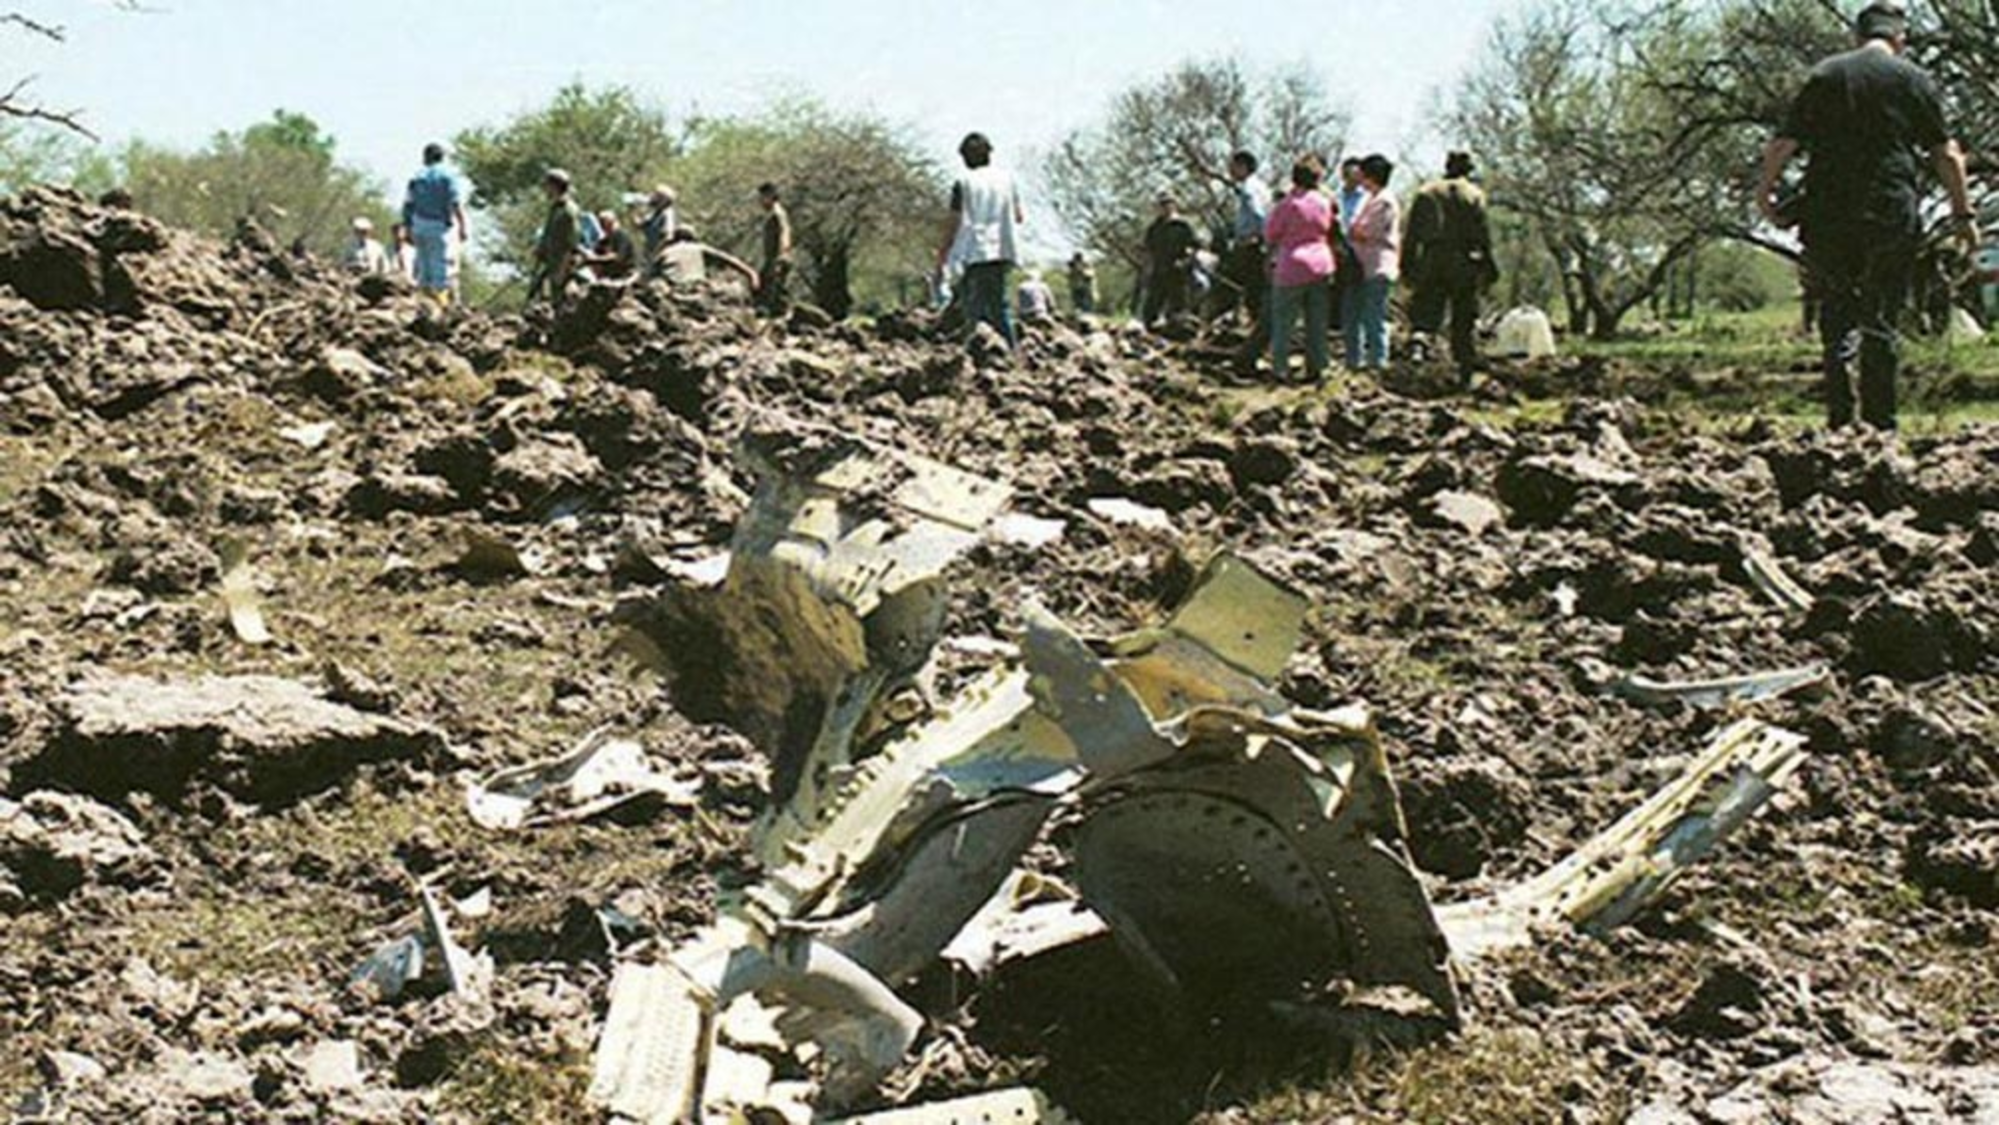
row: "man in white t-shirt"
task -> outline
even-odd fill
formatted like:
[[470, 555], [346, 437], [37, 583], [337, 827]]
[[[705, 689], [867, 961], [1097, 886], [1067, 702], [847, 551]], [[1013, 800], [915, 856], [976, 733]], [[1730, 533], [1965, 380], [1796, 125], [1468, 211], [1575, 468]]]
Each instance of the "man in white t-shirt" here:
[[963, 266], [962, 297], [968, 325], [989, 324], [1013, 347], [1017, 340], [1008, 305], [1011, 266], [1017, 261], [1017, 228], [1026, 218], [1011, 174], [992, 165], [993, 145], [982, 133], [971, 133], [963, 141], [958, 149], [967, 171], [953, 184], [950, 222], [936, 258], [940, 272], [953, 263]]
[[373, 235], [374, 227], [372, 221], [364, 216], [352, 220], [351, 228], [353, 236], [342, 253], [342, 265], [350, 272], [367, 275], [383, 275], [390, 272], [391, 262], [383, 246]]

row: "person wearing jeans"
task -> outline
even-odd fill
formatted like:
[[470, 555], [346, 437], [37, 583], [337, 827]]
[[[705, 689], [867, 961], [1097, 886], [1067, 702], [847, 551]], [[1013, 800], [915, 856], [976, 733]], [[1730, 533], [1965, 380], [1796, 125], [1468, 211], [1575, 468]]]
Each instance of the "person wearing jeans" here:
[[1305, 324], [1305, 365], [1308, 381], [1316, 383], [1323, 378], [1328, 364], [1331, 305], [1331, 281], [1336, 268], [1331, 240], [1337, 219], [1332, 201], [1320, 190], [1325, 166], [1314, 156], [1305, 156], [1293, 166], [1291, 193], [1273, 209], [1266, 223], [1265, 240], [1273, 254], [1272, 327], [1273, 378], [1280, 382], [1287, 379], [1291, 340], [1301, 314]]
[[467, 237], [463, 190], [454, 175], [444, 166], [445, 150], [441, 144], [431, 142], [422, 150], [424, 169], [409, 181], [402, 210], [403, 225], [410, 231], [415, 249], [415, 278], [421, 293], [441, 303], [448, 303], [452, 287], [449, 264], [449, 238], [455, 232], [461, 246]]
[[1353, 370], [1386, 368], [1390, 353], [1388, 322], [1391, 292], [1399, 275], [1400, 213], [1396, 199], [1387, 190], [1395, 166], [1384, 156], [1375, 153], [1361, 160], [1360, 176], [1365, 193], [1346, 229], [1358, 271], [1343, 290], [1341, 321], [1344, 331], [1346, 365]]

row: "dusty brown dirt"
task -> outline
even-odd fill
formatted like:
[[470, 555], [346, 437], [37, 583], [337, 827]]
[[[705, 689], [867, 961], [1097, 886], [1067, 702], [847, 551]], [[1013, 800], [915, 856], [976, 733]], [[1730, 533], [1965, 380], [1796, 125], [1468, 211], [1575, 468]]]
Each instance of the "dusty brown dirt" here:
[[[466, 314], [434, 319], [393, 286], [368, 290], [246, 237], [226, 249], [49, 191], [0, 203], [0, 950], [0, 1104], [60, 1100], [76, 1120], [576, 1120], [610, 963], [590, 914], [608, 902], [669, 941], [702, 923], [762, 797], [746, 743], [700, 692], [700, 651], [660, 652], [638, 639], [671, 560], [724, 544], [750, 486], [730, 448], [751, 427], [842, 429], [1017, 483], [1021, 510], [1069, 524], [1052, 547], [982, 547], [957, 585], [951, 633], [1006, 635], [1030, 592], [1080, 627], [1107, 633], [1159, 618], [1215, 547], [1237, 548], [1314, 600], [1309, 642], [1284, 687], [1303, 704], [1370, 703], [1390, 739], [1417, 859], [1440, 902], [1463, 899], [1539, 869], [1644, 796], [1728, 717], [1639, 707], [1596, 690], [1603, 669], [1686, 679], [1832, 661], [1833, 687], [1756, 712], [1810, 736], [1813, 758], [1791, 793], [1630, 929], [1603, 941], [1566, 935], [1474, 971], [1467, 1033], [1416, 1049], [1362, 1051], [1173, 1021], [1133, 998], [1114, 959], [1089, 948], [983, 986], [929, 979], [913, 986], [955, 1062], [904, 1078], [926, 1094], [1037, 1080], [1086, 1121], [1858, 1120], [1999, 1112], [1999, 959], [1999, 435], [1985, 429], [1913, 443], [1786, 433], [1579, 392], [1554, 422], [1507, 419], [1515, 390], [1605, 385], [1589, 364], [1500, 373], [1475, 397], [1454, 397], [1420, 370], [1317, 392], [1224, 386], [1215, 354], [1112, 332], [1041, 331], [1015, 366], [976, 360], [919, 318], [835, 326], [758, 323], [729, 293], [645, 291], [552, 325]], [[608, 823], [494, 835], [468, 821], [463, 786], [496, 768], [554, 756], [604, 725], [639, 738], [665, 763], [706, 777], [701, 806]], [[318, 742], [192, 723], [150, 740], [119, 737], [79, 717], [77, 685], [101, 675], [283, 677], [344, 713]], [[495, 909], [460, 935], [497, 958], [496, 1019], [434, 994], [372, 1006], [343, 988], [352, 967], [411, 923], [418, 877], [458, 897], [490, 886]], [[1761, 534], [1819, 604], [1787, 616], [1741, 570], [1741, 534]], [[275, 642], [253, 648], [231, 631], [221, 578], [244, 556]], [[1114, 525], [1086, 505], [1123, 496], [1168, 512], [1172, 535]], [[532, 574], [465, 554], [473, 531], [528, 553]], [[318, 1048], [356, 1043], [359, 1081], [327, 1081]], [[390, 747], [338, 731], [394, 729]]]

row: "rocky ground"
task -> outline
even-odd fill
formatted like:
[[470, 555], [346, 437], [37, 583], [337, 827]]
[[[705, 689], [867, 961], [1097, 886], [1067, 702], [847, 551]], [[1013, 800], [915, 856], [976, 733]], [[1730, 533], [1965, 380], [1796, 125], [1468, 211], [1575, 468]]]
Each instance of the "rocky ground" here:
[[[1689, 412], [1661, 380], [1581, 362], [1499, 373], [1466, 396], [1419, 369], [1319, 390], [1227, 386], [1217, 355], [1116, 331], [1041, 330], [1014, 366], [977, 341], [969, 353], [921, 321], [759, 323], [726, 291], [648, 292], [590, 303], [559, 326], [468, 314], [434, 318], [392, 284], [354, 285], [247, 232], [226, 248], [40, 190], [0, 202], [0, 979], [0, 1105], [67, 1120], [577, 1120], [614, 947], [682, 937], [705, 920], [717, 886], [742, 876], [736, 844], [764, 801], [754, 752], [700, 688], [699, 651], [668, 651], [643, 626], [660, 586], [726, 541], [751, 487], [731, 448], [748, 429], [851, 432], [1015, 483], [1021, 511], [1067, 524], [1059, 542], [981, 547], [955, 587], [953, 634], [1006, 637], [1030, 593], [1079, 626], [1108, 633], [1160, 618], [1213, 549], [1236, 548], [1312, 597], [1311, 635], [1284, 688], [1306, 705], [1368, 702], [1389, 737], [1416, 860], [1440, 902], [1469, 898], [1540, 869], [1664, 782], [1729, 714], [1625, 702], [1602, 685], [1629, 670], [1679, 680], [1831, 662], [1832, 685], [1755, 711], [1810, 738], [1811, 761], [1786, 795], [1633, 927], [1604, 941], [1566, 935], [1469, 970], [1464, 1034], [1405, 1052], [1259, 1043], [1161, 1023], [1099, 962], [1050, 963], [972, 990], [920, 987], [941, 1049], [899, 1085], [928, 1094], [1035, 1081], [1087, 1122], [1358, 1120], [1507, 1121], [1999, 1120], [1999, 433], [1980, 429], [1902, 444]], [[699, 795], [593, 823], [493, 833], [467, 818], [465, 785], [495, 769], [561, 755], [598, 727], [633, 736]], [[458, 938], [498, 965], [487, 1006], [421, 984], [389, 1003], [349, 985], [357, 964], [417, 924], [420, 884], [456, 901]], [[1815, 600], [1808, 612], [1778, 606], [1745, 575], [1744, 541], [1762, 541]], [[1135, 526], [1091, 510], [1108, 497], [1156, 508], [1171, 526]], [[1527, 393], [1564, 400], [1555, 417], [1521, 407]]]

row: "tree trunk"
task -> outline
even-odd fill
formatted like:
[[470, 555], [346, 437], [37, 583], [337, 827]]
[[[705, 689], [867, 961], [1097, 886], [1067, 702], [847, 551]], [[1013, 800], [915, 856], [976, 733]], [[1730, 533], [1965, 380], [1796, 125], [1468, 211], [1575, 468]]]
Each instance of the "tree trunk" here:
[[1580, 307], [1579, 314], [1572, 312], [1572, 332], [1599, 341], [1612, 339], [1623, 311], [1614, 312], [1604, 295], [1600, 281], [1587, 254], [1578, 250], [1574, 255], [1574, 277]]
[[1588, 332], [1588, 310], [1580, 290], [1575, 256], [1552, 238], [1548, 241], [1548, 250], [1555, 264], [1560, 281], [1563, 300], [1567, 315], [1568, 329], [1571, 335], [1580, 336]]
[[1684, 297], [1685, 317], [1690, 320], [1698, 318], [1699, 283], [1701, 276], [1702, 252], [1697, 248], [1689, 254], [1686, 265], [1686, 283]]
[[1596, 342], [1608, 342], [1615, 339], [1620, 328], [1623, 316], [1639, 302], [1621, 305], [1604, 300], [1593, 284], [1587, 296], [1590, 314], [1589, 337]]

